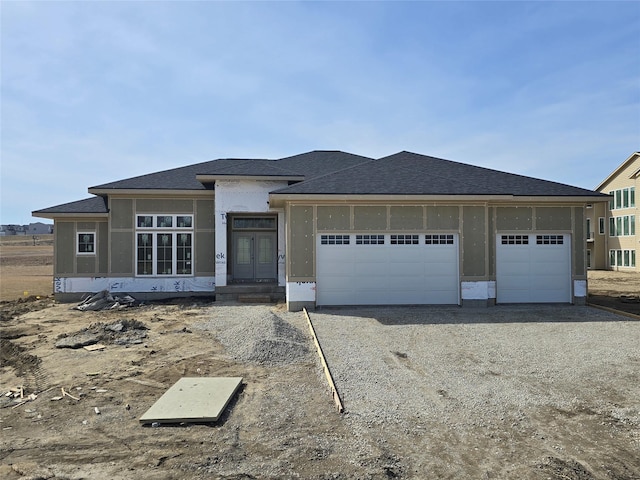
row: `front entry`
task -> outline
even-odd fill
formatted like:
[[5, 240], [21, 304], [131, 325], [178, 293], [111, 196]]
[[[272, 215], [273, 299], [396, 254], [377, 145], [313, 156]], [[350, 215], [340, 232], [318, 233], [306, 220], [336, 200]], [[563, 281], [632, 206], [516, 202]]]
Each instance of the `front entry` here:
[[[259, 282], [277, 282], [277, 231], [269, 231], [272, 224], [275, 229], [275, 218], [263, 217], [254, 218], [248, 217], [235, 217], [233, 222], [232, 239], [232, 277], [234, 282], [246, 283]], [[265, 228], [262, 230], [253, 230], [256, 226]]]

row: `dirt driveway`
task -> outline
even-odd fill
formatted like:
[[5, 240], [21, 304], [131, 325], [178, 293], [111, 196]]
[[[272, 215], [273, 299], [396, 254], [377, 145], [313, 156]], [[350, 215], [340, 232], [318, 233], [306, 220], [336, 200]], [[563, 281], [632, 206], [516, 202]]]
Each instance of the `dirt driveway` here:
[[[324, 310], [310, 313], [333, 369], [347, 412], [336, 414], [302, 313], [288, 313], [282, 306], [188, 303], [154, 304], [122, 311], [80, 312], [44, 299], [28, 312], [3, 317], [0, 380], [3, 393], [13, 386], [25, 385], [25, 394], [38, 393], [37, 399], [20, 405], [3, 396], [0, 411], [0, 477], [5, 478], [179, 479], [188, 478], [278, 478], [343, 479], [429, 478], [640, 479], [640, 323], [588, 307], [499, 307], [483, 310], [423, 308]], [[182, 376], [243, 376], [245, 386], [217, 424], [151, 428], [141, 426], [137, 420], [169, 386]], [[54, 347], [60, 335], [70, 335], [91, 325], [128, 324], [134, 319], [147, 327], [139, 344], [111, 336], [100, 352]], [[58, 399], [63, 388], [74, 396]]]

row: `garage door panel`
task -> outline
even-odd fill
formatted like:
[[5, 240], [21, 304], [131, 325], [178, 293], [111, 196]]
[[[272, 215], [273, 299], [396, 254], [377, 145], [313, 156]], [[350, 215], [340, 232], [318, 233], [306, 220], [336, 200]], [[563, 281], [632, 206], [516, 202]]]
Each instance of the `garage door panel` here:
[[[390, 235], [385, 235], [385, 245], [360, 245], [355, 243], [353, 234], [349, 245], [322, 245], [319, 241], [317, 253], [317, 304], [322, 305], [410, 304], [457, 304], [459, 285], [457, 236], [455, 243], [450, 245], [425, 245], [424, 235], [420, 235], [420, 243], [404, 245], [390, 244]], [[341, 273], [340, 288], [336, 288], [335, 280], [337, 271]], [[340, 247], [342, 251], [338, 262], [335, 253]]]
[[497, 303], [532, 303], [571, 302], [571, 263], [570, 236], [565, 234], [546, 235], [529, 234], [531, 235], [513, 235], [509, 237], [518, 237], [519, 245], [506, 245], [501, 242], [503, 235], [497, 235], [496, 261], [497, 269], [496, 275]]

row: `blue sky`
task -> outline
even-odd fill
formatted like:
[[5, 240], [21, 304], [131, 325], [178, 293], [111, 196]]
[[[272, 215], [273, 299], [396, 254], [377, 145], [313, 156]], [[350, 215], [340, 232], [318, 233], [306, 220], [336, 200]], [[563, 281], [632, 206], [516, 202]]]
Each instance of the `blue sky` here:
[[377, 158], [406, 150], [592, 189], [640, 146], [640, 2], [31, 2], [1, 1], [1, 191], [0, 224], [39, 221], [30, 211], [88, 197], [88, 186], [217, 158], [278, 158], [317, 149], [337, 149]]

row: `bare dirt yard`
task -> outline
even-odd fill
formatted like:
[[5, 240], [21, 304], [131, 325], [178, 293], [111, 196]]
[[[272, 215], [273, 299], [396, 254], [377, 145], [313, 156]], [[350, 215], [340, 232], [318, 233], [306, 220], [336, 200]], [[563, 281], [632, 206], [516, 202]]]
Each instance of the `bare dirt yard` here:
[[[0, 477], [10, 479], [172, 479], [223, 478], [385, 479], [389, 478], [640, 479], [640, 321], [588, 307], [557, 306], [522, 306], [475, 309], [422, 307], [318, 310], [310, 313], [345, 405], [345, 414], [336, 413], [303, 313], [287, 313], [283, 305], [240, 305], [190, 299], [98, 312], [76, 310], [35, 289], [26, 274], [11, 277], [6, 268], [21, 264], [1, 242], [0, 358]], [[241, 376], [244, 384], [219, 421], [211, 424], [145, 427], [137, 420], [175, 381], [185, 376]], [[597, 271], [590, 284], [600, 295], [614, 298], [640, 291], [637, 276]], [[104, 349], [57, 348], [90, 337], [104, 345]], [[13, 298], [5, 285], [12, 284]]]

